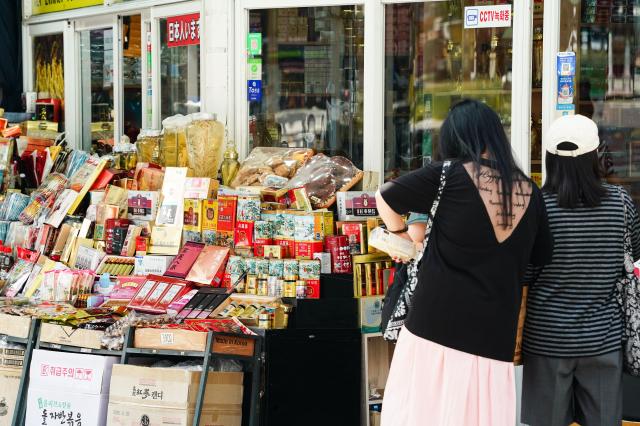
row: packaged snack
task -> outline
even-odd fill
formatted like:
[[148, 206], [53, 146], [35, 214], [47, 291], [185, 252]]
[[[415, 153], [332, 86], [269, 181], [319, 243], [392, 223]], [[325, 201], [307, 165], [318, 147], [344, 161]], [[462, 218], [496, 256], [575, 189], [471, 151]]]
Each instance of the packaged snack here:
[[215, 115], [204, 113], [196, 113], [192, 115], [193, 121], [187, 126], [187, 144], [188, 162], [189, 168], [193, 171], [194, 176], [198, 176], [215, 178], [222, 162], [222, 151], [224, 147], [224, 126], [221, 122], [217, 121]]
[[411, 241], [394, 234], [383, 228], [377, 226], [371, 233], [369, 237], [369, 244], [377, 249], [386, 253], [390, 256], [406, 261], [415, 258], [416, 254], [415, 244]]
[[[313, 150], [301, 148], [258, 147], [253, 149], [249, 155], [243, 162], [231, 185], [234, 188], [241, 186], [267, 186], [265, 183], [273, 182], [274, 179], [270, 176], [274, 175], [288, 179], [294, 176], [299, 167], [303, 164], [313, 155]], [[275, 184], [282, 184], [281, 180]]]
[[340, 156], [330, 157], [323, 154], [318, 154], [313, 157], [304, 165], [300, 169], [292, 179], [288, 183], [287, 187], [291, 189], [303, 187], [306, 191], [312, 204], [315, 209], [330, 207], [335, 201], [337, 191], [346, 191], [352, 187], [363, 178], [363, 172], [353, 165], [349, 159]]

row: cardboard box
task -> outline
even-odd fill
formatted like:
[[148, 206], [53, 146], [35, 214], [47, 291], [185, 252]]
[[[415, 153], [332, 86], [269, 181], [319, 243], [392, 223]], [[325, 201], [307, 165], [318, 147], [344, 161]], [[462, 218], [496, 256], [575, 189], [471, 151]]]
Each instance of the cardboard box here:
[[[195, 408], [200, 378], [200, 372], [174, 368], [154, 368], [126, 365], [114, 365], [111, 377], [109, 398], [111, 404], [127, 404], [160, 407], [166, 409], [175, 409], [186, 410]], [[210, 372], [207, 377], [207, 384], [203, 406], [203, 410], [215, 410], [219, 408], [235, 410], [241, 410], [243, 389], [243, 372]]]
[[368, 296], [359, 298], [359, 325], [363, 333], [374, 333], [380, 331], [382, 308], [382, 301], [385, 296], [379, 295], [381, 296]]
[[[129, 426], [136, 425], [171, 426], [192, 426], [195, 410], [170, 409], [166, 409], [159, 407], [153, 407], [136, 404], [132, 404], [110, 403], [108, 410], [108, 422], [109, 426]], [[200, 426], [240, 426], [242, 422], [242, 413], [241, 409], [225, 409], [209, 410], [203, 409], [201, 415]]]
[[21, 316], [16, 316], [5, 314], [0, 314], [0, 334], [2, 334], [19, 338], [27, 338], [29, 334], [31, 321], [31, 317]]
[[93, 395], [107, 395], [109, 391], [111, 373], [114, 365], [119, 361], [119, 357], [104, 356], [59, 352], [35, 349], [33, 353], [30, 369], [30, 388], [37, 388], [52, 389], [59, 393], [68, 393], [72, 392]]
[[352, 221], [365, 220], [369, 217], [374, 217], [378, 216], [378, 212], [376, 204], [375, 192], [353, 191], [346, 192], [337, 192], [337, 198], [336, 202], [337, 206], [338, 218], [341, 221]]
[[101, 349], [101, 340], [105, 331], [81, 329], [68, 326], [63, 326], [56, 324], [42, 323], [40, 333], [40, 340], [44, 342], [77, 347], [97, 349]]
[[[78, 425], [105, 426], [107, 422], [108, 395], [96, 395], [67, 392], [61, 392], [56, 388], [44, 389], [30, 385], [28, 392], [25, 426], [57, 425], [66, 424], [61, 422], [70, 418]], [[46, 422], [42, 420], [46, 417]]]
[[136, 256], [134, 274], [137, 275], [144, 275], [144, 276], [152, 274], [159, 275], [163, 275], [167, 271], [175, 256], [147, 255], [143, 256]]
[[204, 351], [206, 347], [207, 333], [203, 332], [175, 329], [139, 328], [135, 330], [134, 347], [138, 348], [185, 351]]
[[11, 426], [12, 419], [17, 399], [21, 373], [20, 370], [10, 369], [4, 369], [0, 369], [0, 426]]

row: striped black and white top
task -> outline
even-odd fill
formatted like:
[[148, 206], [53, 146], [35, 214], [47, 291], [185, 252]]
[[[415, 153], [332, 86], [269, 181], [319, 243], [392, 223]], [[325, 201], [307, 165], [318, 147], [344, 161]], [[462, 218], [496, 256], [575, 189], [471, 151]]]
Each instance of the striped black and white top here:
[[619, 350], [622, 342], [622, 323], [620, 310], [615, 297], [615, 286], [623, 271], [623, 256], [624, 212], [620, 190], [627, 205], [627, 219], [634, 251], [634, 259], [640, 258], [640, 224], [635, 206], [626, 191], [616, 186], [605, 184], [608, 194], [597, 208], [562, 209], [558, 206], [556, 196], [548, 193], [544, 194], [550, 229], [554, 239], [554, 249], [551, 263], [542, 268], [530, 285], [523, 341], [523, 352], [535, 355], [554, 357], [576, 357], [595, 356]]

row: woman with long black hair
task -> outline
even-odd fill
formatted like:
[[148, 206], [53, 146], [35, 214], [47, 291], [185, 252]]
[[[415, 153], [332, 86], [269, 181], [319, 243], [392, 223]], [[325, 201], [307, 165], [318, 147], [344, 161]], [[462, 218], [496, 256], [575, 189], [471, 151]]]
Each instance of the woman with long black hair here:
[[[513, 426], [516, 419], [516, 396], [513, 357], [522, 290], [521, 281], [529, 263], [543, 265], [551, 256], [551, 244], [541, 192], [516, 164], [506, 135], [497, 114], [482, 102], [466, 100], [454, 106], [441, 128], [440, 151], [443, 159], [454, 160], [446, 173], [446, 181], [419, 273], [410, 313], [398, 339], [384, 396], [382, 418], [382, 426]], [[408, 212], [428, 213], [437, 194], [444, 163], [437, 162], [385, 184], [377, 195], [377, 206], [388, 230], [408, 238], [402, 216]]]
[[565, 426], [577, 421], [581, 426], [600, 425], [620, 425], [622, 414], [622, 319], [616, 297], [616, 285], [624, 270], [624, 231], [630, 236], [634, 260], [640, 259], [640, 222], [633, 202], [625, 189], [602, 182], [598, 155], [599, 139], [597, 125], [587, 117], [576, 115], [560, 118], [552, 123], [545, 136], [547, 174], [543, 192], [554, 242], [553, 260], [531, 277], [523, 341], [524, 365], [522, 422], [532, 426]]

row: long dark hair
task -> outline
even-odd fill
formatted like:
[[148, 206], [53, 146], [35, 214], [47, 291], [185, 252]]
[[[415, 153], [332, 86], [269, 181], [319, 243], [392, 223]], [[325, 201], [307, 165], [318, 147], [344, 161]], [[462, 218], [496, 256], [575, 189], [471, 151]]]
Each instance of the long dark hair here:
[[490, 107], [483, 103], [475, 100], [464, 100], [453, 106], [441, 129], [440, 142], [441, 154], [443, 158], [454, 159], [465, 162], [471, 161], [475, 164], [476, 180], [480, 178], [482, 158], [485, 153], [494, 165], [500, 176], [502, 213], [505, 219], [504, 224], [505, 229], [512, 224], [512, 191], [514, 182], [520, 182], [528, 179], [517, 164], [512, 154], [511, 147], [499, 117]]
[[[603, 173], [598, 157], [597, 150], [574, 157], [561, 156], [546, 152], [546, 181], [543, 187], [544, 192], [556, 194], [558, 205], [562, 208], [572, 209], [580, 206], [589, 207], [598, 207], [606, 193], [602, 180]], [[576, 146], [570, 142], [559, 143], [558, 148], [562, 150], [570, 150]]]

